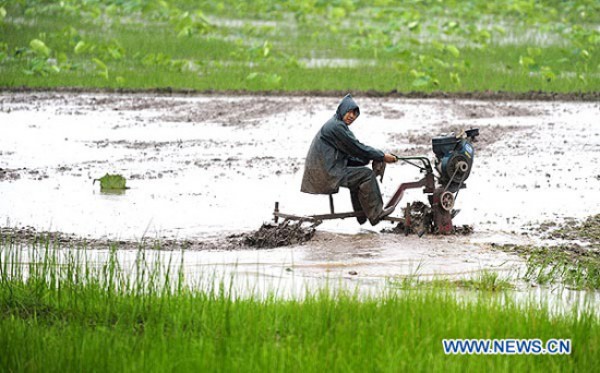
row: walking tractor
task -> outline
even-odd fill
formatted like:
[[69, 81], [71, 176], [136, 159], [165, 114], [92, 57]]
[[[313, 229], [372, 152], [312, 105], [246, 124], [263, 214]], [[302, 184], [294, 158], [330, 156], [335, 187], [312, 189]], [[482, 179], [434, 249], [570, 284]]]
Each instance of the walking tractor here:
[[[427, 233], [451, 234], [454, 230], [452, 220], [460, 210], [453, 209], [460, 190], [466, 188], [465, 182], [469, 177], [473, 164], [475, 150], [473, 144], [479, 134], [479, 128], [459, 132], [441, 135], [432, 139], [432, 147], [435, 157], [432, 164], [429, 158], [425, 156], [396, 156], [397, 160], [418, 168], [425, 176], [418, 181], [401, 183], [390, 200], [385, 204], [385, 208], [397, 207], [407, 189], [423, 188], [423, 193], [428, 195], [429, 206], [421, 202], [408, 203], [402, 217], [388, 216], [382, 220], [398, 222], [406, 234], [412, 231], [421, 235]], [[287, 214], [280, 211], [279, 202], [275, 202], [275, 208], [273, 213], [275, 224], [281, 219], [310, 222], [317, 225], [326, 220], [364, 217], [364, 213], [360, 211], [335, 213], [332, 195], [329, 195], [330, 213], [304, 216]], [[374, 172], [382, 181], [385, 170], [385, 163], [374, 161], [372, 165]]]

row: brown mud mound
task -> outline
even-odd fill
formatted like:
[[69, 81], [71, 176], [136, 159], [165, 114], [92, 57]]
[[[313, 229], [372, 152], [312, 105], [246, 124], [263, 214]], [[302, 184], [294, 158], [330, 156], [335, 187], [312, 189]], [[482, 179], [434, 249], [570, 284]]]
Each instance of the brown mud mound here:
[[588, 217], [585, 221], [580, 222], [572, 221], [567, 222], [557, 229], [551, 232], [550, 235], [553, 238], [572, 240], [581, 240], [600, 248], [600, 214]]
[[14, 228], [10, 227], [0, 227], [0, 243], [7, 244], [36, 244], [55, 243], [64, 246], [77, 241], [81, 243], [85, 243], [86, 239], [78, 239], [75, 235], [59, 232], [53, 232], [37, 231], [35, 228], [26, 226], [27, 227], [18, 227]]
[[12, 169], [0, 168], [0, 182], [5, 181], [12, 182], [20, 179], [24, 176], [36, 180], [41, 180], [49, 178], [46, 170], [40, 169], [34, 169], [20, 168]]
[[20, 179], [20, 175], [17, 170], [0, 168], [0, 181], [8, 180], [11, 181]]
[[184, 249], [193, 251], [224, 250], [238, 250], [250, 247], [255, 248], [271, 248], [298, 244], [308, 241], [313, 238], [318, 224], [303, 225], [303, 222], [294, 222], [286, 221], [278, 225], [267, 223], [263, 224], [257, 231], [231, 235], [224, 238], [203, 240], [193, 239], [173, 239], [165, 237], [157, 238], [144, 238], [140, 241], [126, 240], [117, 240], [79, 237], [73, 234], [61, 232], [39, 231], [32, 227], [0, 227], [0, 245], [16, 246], [45, 245], [52, 245], [58, 248], [77, 248], [100, 249], [112, 248], [128, 250], [135, 250], [140, 248], [171, 251]]
[[538, 227], [534, 227], [530, 229], [541, 234], [542, 238], [553, 240], [576, 241], [583, 242], [593, 247], [600, 249], [600, 214], [595, 214], [597, 215], [590, 216], [584, 220], [580, 221], [573, 219], [568, 219], [561, 224], [554, 221], [548, 221], [544, 222]]
[[164, 237], [150, 238], [146, 237], [138, 241], [134, 240], [117, 240], [98, 238], [83, 237], [68, 233], [51, 231], [39, 231], [32, 227], [0, 227], [0, 245], [13, 246], [17, 247], [26, 246], [48, 245], [55, 248], [100, 249], [108, 249], [115, 248], [121, 250], [128, 250], [147, 249], [168, 251], [185, 249], [191, 251], [228, 250], [237, 250], [245, 247], [242, 240], [234, 238], [227, 238], [212, 240], [182, 239], [172, 239]]
[[258, 231], [230, 237], [233, 238], [240, 237], [246, 245], [257, 248], [271, 248], [299, 244], [311, 240], [316, 232], [316, 225], [312, 224], [306, 227], [303, 226], [303, 222], [297, 222], [285, 221], [279, 225], [271, 223], [264, 223]]
[[[423, 202], [418, 201], [411, 204], [409, 213], [411, 222], [408, 227], [404, 222], [399, 222], [396, 227], [382, 230], [382, 233], [403, 234], [407, 235], [412, 234], [416, 234], [420, 237], [426, 234], [439, 234], [439, 233], [433, 224], [432, 211], [431, 207]], [[468, 225], [461, 225], [463, 226], [454, 227], [452, 234], [457, 235], [468, 235], [473, 233], [473, 227]], [[402, 208], [403, 214], [406, 217], [406, 208]]]

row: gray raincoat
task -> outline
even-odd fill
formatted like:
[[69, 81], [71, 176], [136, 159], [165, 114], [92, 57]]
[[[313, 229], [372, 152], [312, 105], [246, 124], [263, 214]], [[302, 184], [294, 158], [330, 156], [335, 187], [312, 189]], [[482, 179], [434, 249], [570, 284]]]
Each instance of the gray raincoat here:
[[301, 192], [316, 194], [330, 194], [337, 193], [341, 183], [346, 176], [348, 167], [363, 166], [368, 164], [370, 160], [383, 160], [384, 155], [382, 151], [360, 143], [346, 124], [342, 120], [343, 116], [350, 110], [358, 109], [358, 106], [348, 93], [341, 101], [334, 116], [326, 122], [313, 139], [305, 163], [305, 168], [301, 186]]

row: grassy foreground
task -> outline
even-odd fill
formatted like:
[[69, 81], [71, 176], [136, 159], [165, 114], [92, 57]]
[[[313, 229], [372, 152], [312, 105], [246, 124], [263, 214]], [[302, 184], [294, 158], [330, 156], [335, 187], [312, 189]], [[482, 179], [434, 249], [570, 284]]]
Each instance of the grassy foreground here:
[[595, 92], [600, 90], [600, 3], [594, 0], [550, 1], [513, 0], [490, 1], [422, 0], [409, 2], [346, 0], [325, 1], [311, 0], [266, 0], [247, 2], [201, 0], [64, 0], [60, 2], [43, 0], [0, 0], [0, 87], [44, 87], [171, 88], [205, 90], [296, 90], [459, 91], [504, 91]]
[[[346, 292], [314, 291], [302, 299], [286, 300], [275, 297], [234, 298], [223, 280], [220, 285], [195, 290], [185, 284], [183, 264], [163, 263], [149, 260], [145, 251], [140, 250], [132, 268], [120, 265], [113, 247], [105, 264], [98, 265], [82, 250], [58, 250], [49, 242], [30, 249], [19, 249], [3, 236], [0, 249], [0, 371], [321, 371], [326, 370], [347, 371], [590, 371], [600, 364], [600, 319], [588, 310], [574, 310], [558, 315], [550, 314], [550, 306], [516, 304], [508, 293], [495, 295], [481, 291], [470, 301], [459, 300], [452, 292], [413, 290], [386, 293], [378, 297], [365, 299]], [[507, 338], [572, 339], [572, 355], [537, 356], [444, 355], [441, 341], [445, 338]]]

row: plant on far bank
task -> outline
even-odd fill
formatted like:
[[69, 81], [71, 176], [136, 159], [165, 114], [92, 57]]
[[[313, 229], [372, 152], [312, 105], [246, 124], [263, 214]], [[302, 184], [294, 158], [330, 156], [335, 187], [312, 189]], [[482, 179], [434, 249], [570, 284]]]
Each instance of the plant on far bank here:
[[[449, 91], [499, 89], [513, 91], [537, 89], [556, 91], [578, 90], [595, 91], [598, 86], [600, 31], [594, 27], [600, 20], [598, 2], [583, 0], [539, 3], [519, 0], [487, 1], [421, 1], [399, 4], [389, 1], [364, 2], [352, 0], [328, 2], [309, 0], [286, 2], [267, 0], [252, 3], [173, 0], [110, 0], [66, 0], [58, 3], [36, 0], [18, 0], [13, 2], [0, 2], [0, 86], [31, 85], [73, 85], [141, 88], [146, 86], [209, 89], [291, 90], [330, 89]], [[312, 59], [332, 60], [332, 66], [304, 64]], [[351, 59], [353, 68], [336, 68], [335, 62]], [[549, 41], [542, 45], [527, 40], [530, 34]]]

